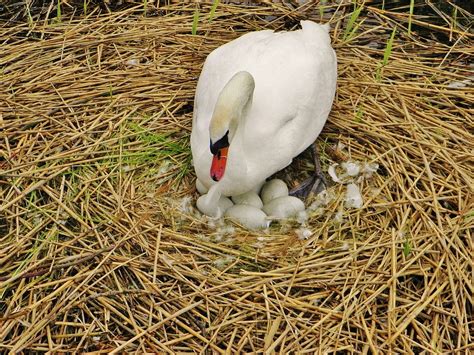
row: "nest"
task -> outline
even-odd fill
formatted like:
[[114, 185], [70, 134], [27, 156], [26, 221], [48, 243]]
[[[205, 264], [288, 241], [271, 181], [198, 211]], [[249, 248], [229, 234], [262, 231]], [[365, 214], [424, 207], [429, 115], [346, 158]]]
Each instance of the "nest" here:
[[[367, 6], [327, 5], [324, 11], [310, 3], [296, 8], [275, 4], [254, 6], [202, 5], [198, 14], [194, 5], [176, 4], [158, 8], [157, 15], [144, 16], [142, 7], [101, 14], [10, 24], [1, 27], [0, 140], [0, 346], [3, 351], [87, 352], [91, 351], [186, 352], [328, 352], [332, 351], [422, 353], [468, 352], [473, 343], [473, 138], [472, 34], [454, 23], [432, 25], [408, 13]], [[189, 143], [194, 91], [201, 67], [209, 51], [249, 31], [267, 28], [279, 30], [296, 28], [300, 18], [331, 22], [331, 34], [339, 61], [338, 93], [328, 122], [319, 139], [324, 169], [347, 160], [379, 164], [372, 177], [359, 182], [364, 203], [360, 209], [344, 206], [345, 184], [330, 186], [327, 200], [316, 199], [306, 221], [279, 222], [266, 231], [252, 232], [231, 224], [205, 219], [193, 208], [196, 195]], [[408, 23], [441, 33], [452, 40], [444, 42], [408, 29]]]

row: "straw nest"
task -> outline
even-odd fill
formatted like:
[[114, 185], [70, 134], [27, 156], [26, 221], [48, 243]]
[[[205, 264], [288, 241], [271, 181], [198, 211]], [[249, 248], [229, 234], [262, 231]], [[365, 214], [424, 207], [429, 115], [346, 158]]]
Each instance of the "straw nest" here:
[[[269, 230], [256, 233], [201, 217], [193, 207], [196, 196], [189, 144], [194, 90], [203, 60], [212, 49], [250, 30], [294, 28], [300, 18], [321, 19], [319, 10], [309, 4], [296, 9], [274, 4], [247, 8], [220, 4], [210, 21], [211, 6], [201, 6], [196, 36], [191, 34], [195, 5], [173, 5], [158, 9], [157, 15], [144, 17], [140, 7], [108, 14], [6, 25], [0, 29], [2, 43], [0, 97], [0, 350], [5, 351], [124, 351], [153, 352], [207, 351], [211, 353], [351, 351], [360, 352], [468, 352], [473, 341], [473, 172], [472, 63], [472, 35], [460, 26], [424, 25], [451, 38], [446, 44], [407, 31], [409, 12], [381, 10], [367, 5], [351, 25], [353, 5], [327, 6], [324, 19], [330, 20], [339, 63], [338, 91], [330, 119], [319, 140], [325, 170], [334, 163], [346, 161], [377, 163], [380, 169], [371, 177], [358, 182], [364, 200], [362, 208], [344, 207], [345, 184], [332, 184], [325, 200], [314, 199], [307, 220], [273, 225]], [[396, 27], [391, 54], [385, 47]], [[412, 24], [423, 26], [423, 17], [412, 17]]]

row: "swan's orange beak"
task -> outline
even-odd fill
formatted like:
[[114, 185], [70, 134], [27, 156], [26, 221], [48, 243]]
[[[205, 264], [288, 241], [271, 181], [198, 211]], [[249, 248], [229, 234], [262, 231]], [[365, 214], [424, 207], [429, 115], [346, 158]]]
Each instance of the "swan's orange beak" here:
[[226, 147], [218, 149], [217, 154], [213, 155], [213, 159], [212, 161], [210, 173], [211, 177], [214, 181], [218, 181], [221, 180], [224, 174], [226, 166], [228, 151], [228, 147]]

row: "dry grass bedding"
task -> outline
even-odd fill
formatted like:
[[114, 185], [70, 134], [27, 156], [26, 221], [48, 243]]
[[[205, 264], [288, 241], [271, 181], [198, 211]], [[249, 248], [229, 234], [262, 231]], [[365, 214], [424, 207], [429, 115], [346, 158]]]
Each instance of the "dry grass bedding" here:
[[[279, 30], [296, 28], [299, 19], [321, 19], [319, 9], [311, 4], [294, 9], [281, 5], [240, 6], [219, 4], [211, 20], [211, 6], [201, 6], [195, 36], [192, 32], [195, 6], [176, 4], [161, 8], [152, 16], [143, 16], [142, 7], [99, 15], [95, 13], [52, 21], [6, 23], [1, 27], [0, 138], [0, 351], [104, 351], [237, 353], [242, 352], [358, 352], [439, 353], [472, 351], [473, 340], [473, 138], [472, 33], [462, 26], [425, 24], [423, 18], [364, 5], [358, 14], [351, 4], [326, 7], [324, 19], [331, 22], [331, 32], [339, 63], [338, 91], [332, 112], [319, 141], [325, 171], [335, 163], [352, 162], [378, 164], [378, 170], [370, 177], [360, 176], [355, 182], [364, 196], [362, 208], [346, 207], [346, 183], [332, 183], [327, 194], [308, 201], [308, 219], [274, 224], [267, 231], [247, 231], [238, 226], [204, 218], [193, 208], [196, 195], [189, 143], [194, 90], [203, 61], [210, 50], [249, 31], [267, 28]], [[441, 42], [408, 30], [408, 22], [443, 34], [451, 41]]]

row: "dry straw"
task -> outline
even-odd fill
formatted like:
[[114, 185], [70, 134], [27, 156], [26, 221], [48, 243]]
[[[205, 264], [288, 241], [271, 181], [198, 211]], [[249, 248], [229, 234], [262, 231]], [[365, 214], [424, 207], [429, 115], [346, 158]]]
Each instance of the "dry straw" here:
[[[435, 25], [426, 24], [423, 17], [398, 11], [365, 6], [350, 22], [353, 5], [326, 6], [325, 12], [310, 4], [297, 8], [273, 4], [250, 7], [219, 4], [210, 22], [211, 5], [201, 6], [195, 36], [191, 35], [195, 6], [177, 4], [160, 8], [156, 15], [144, 17], [142, 7], [101, 15], [67, 18], [63, 10], [61, 22], [6, 23], [0, 30], [0, 170], [0, 350], [5, 351], [70, 351], [205, 352], [211, 353], [352, 351], [357, 352], [438, 353], [469, 352], [473, 343], [473, 130], [472, 45], [472, 34], [453, 21]], [[189, 145], [194, 90], [203, 60], [212, 49], [249, 31], [266, 28], [281, 30], [295, 27], [299, 19], [319, 19], [322, 12], [331, 23], [333, 40], [339, 59], [338, 93], [329, 121], [320, 139], [325, 166], [346, 159], [379, 163], [378, 173], [361, 183], [364, 205], [359, 209], [343, 209], [344, 185], [331, 186], [335, 199], [310, 213], [307, 226], [313, 235], [303, 241], [296, 232], [298, 225], [274, 225], [269, 231], [251, 232], [202, 218], [191, 206], [196, 197]], [[418, 24], [452, 37], [444, 43], [417, 34]], [[385, 48], [396, 27], [390, 51]], [[413, 21], [411, 35], [407, 34], [408, 20]]]

